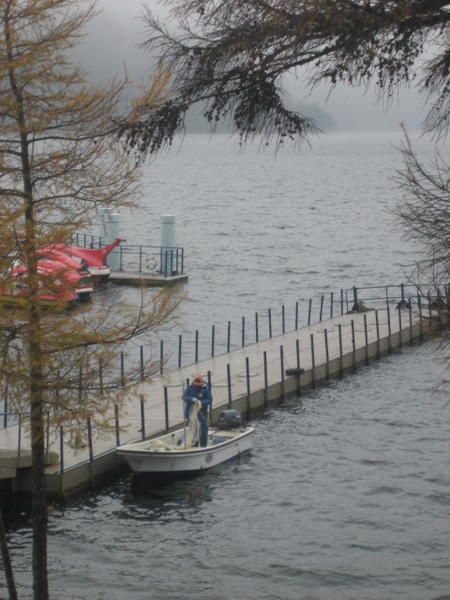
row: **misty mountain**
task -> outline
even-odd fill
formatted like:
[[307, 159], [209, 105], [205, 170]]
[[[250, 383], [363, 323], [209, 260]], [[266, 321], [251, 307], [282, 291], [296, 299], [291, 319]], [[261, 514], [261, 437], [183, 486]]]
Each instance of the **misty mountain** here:
[[[312, 120], [316, 126], [323, 131], [328, 131], [335, 130], [337, 127], [335, 122], [329, 113], [322, 108], [319, 104], [315, 103], [310, 104], [299, 102], [293, 103], [291, 99], [288, 103], [289, 108], [306, 117]], [[185, 126], [187, 133], [211, 133], [213, 129], [210, 124], [203, 116], [199, 106], [194, 106], [189, 109], [186, 115]], [[218, 122], [215, 126], [213, 130], [217, 133], [232, 133], [232, 123], [230, 119]]]

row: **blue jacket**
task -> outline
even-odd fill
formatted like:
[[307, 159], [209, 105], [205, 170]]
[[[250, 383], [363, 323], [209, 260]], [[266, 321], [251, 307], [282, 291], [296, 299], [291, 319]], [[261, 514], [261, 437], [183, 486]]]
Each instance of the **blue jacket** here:
[[210, 390], [207, 384], [203, 382], [202, 386], [196, 386], [192, 384], [187, 387], [184, 394], [185, 410], [187, 416], [189, 412], [190, 405], [193, 399], [197, 399], [200, 400], [202, 406], [200, 412], [205, 416], [207, 415], [208, 409], [212, 404], [212, 395]]

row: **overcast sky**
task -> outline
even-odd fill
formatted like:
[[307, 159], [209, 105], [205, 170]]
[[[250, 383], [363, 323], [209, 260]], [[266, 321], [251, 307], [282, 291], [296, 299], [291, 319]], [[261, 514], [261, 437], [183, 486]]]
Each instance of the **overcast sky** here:
[[[85, 38], [75, 54], [76, 60], [83, 63], [94, 79], [111, 78], [114, 74], [123, 72], [125, 63], [129, 77], [135, 80], [148, 80], [151, 73], [151, 58], [138, 46], [145, 38], [145, 27], [141, 17], [145, 3], [144, 0], [98, 0], [98, 7], [103, 11], [92, 22]], [[387, 113], [377, 101], [373, 93], [366, 93], [361, 89], [342, 88], [334, 91], [330, 99], [326, 100], [328, 89], [322, 88], [314, 91], [311, 95], [302, 82], [290, 76], [287, 87], [289, 93], [293, 98], [309, 103], [317, 102], [329, 113], [340, 129], [354, 129], [397, 128], [403, 120], [410, 127], [419, 126], [424, 116], [422, 99], [415, 91], [402, 92], [399, 99], [395, 101]], [[168, 10], [164, 3], [153, 0], [147, 0], [147, 4], [163, 18], [167, 18]]]

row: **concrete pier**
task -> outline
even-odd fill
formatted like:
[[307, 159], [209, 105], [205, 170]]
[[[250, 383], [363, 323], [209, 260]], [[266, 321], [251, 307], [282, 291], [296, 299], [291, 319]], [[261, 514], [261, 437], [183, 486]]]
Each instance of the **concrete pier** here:
[[[119, 429], [112, 409], [111, 414], [112, 431], [107, 434], [92, 433], [92, 445], [74, 448], [65, 440], [62, 429], [50, 433], [48, 452], [60, 457], [46, 468], [48, 492], [52, 496], [64, 496], [94, 484], [121, 467], [115, 450], [118, 441], [122, 444], [140, 440], [179, 426], [183, 418], [182, 392], [184, 383], [198, 372], [211, 381], [213, 396], [212, 421], [221, 409], [232, 406], [248, 416], [254, 411], [307, 388], [316, 386], [330, 378], [340, 376], [397, 349], [423, 339], [427, 332], [427, 321], [419, 310], [386, 308], [347, 314], [296, 330], [157, 376], [150, 382], [139, 383], [127, 392], [119, 413]], [[30, 448], [28, 427], [9, 426], [0, 431], [0, 448], [17, 455], [18, 439], [23, 449]], [[8, 478], [12, 492], [29, 492], [31, 483], [30, 469], [22, 468], [13, 471], [10, 462], [8, 469], [2, 469], [0, 455], [0, 477]]]
[[116, 284], [127, 285], [139, 287], [163, 287], [174, 286], [188, 281], [188, 275], [183, 274], [166, 276], [161, 274], [140, 272], [116, 271], [110, 273], [109, 280]]

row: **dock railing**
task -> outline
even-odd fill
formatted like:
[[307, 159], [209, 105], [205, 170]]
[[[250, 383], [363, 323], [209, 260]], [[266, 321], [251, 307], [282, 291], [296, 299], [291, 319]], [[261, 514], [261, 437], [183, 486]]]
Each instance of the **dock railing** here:
[[195, 365], [203, 360], [216, 357], [247, 346], [347, 314], [371, 311], [385, 313], [388, 319], [395, 318], [405, 324], [405, 319], [433, 320], [440, 325], [449, 326], [450, 312], [450, 286], [438, 287], [431, 285], [418, 287], [413, 285], [397, 284], [399, 285], [355, 287], [325, 294], [308, 299], [304, 298], [297, 300], [291, 310], [284, 304], [276, 308], [270, 307], [232, 321], [225, 322], [221, 325], [211, 324], [210, 329], [204, 327], [188, 331], [159, 340], [159, 348], [148, 349], [141, 345], [134, 354], [121, 354], [118, 364], [123, 374], [127, 369], [123, 366], [131, 361], [137, 363], [136, 373], [145, 361], [145, 355], [152, 355], [154, 359], [159, 362], [159, 374], [163, 375], [165, 371]]
[[[29, 414], [24, 414], [20, 412], [8, 412], [7, 409], [0, 413], [0, 429], [15, 431], [13, 435], [17, 437], [17, 441], [16, 446], [17, 456], [20, 457], [22, 448], [23, 430], [24, 421], [27, 420], [29, 421]], [[5, 401], [5, 408], [7, 404]]]
[[[432, 285], [418, 287], [414, 285], [399, 284], [397, 285], [357, 287], [341, 289], [339, 293], [329, 292], [313, 299], [299, 299], [289, 311], [284, 304], [276, 309], [270, 308], [255, 312], [253, 316], [243, 316], [234, 322], [229, 321], [219, 326], [212, 324], [210, 330], [204, 327], [173, 335], [168, 339], [159, 338], [159, 348], [134, 345], [129, 349], [119, 352], [117, 356], [117, 372], [111, 387], [123, 388], [131, 384], [141, 382], [145, 364], [150, 356], [153, 362], [158, 365], [159, 374], [163, 375], [167, 370], [178, 369], [246, 347], [294, 331], [333, 319], [346, 314], [374, 311], [386, 313], [388, 319], [417, 319], [432, 321], [446, 327], [450, 327], [450, 286], [437, 287]], [[7, 428], [10, 403], [5, 399], [0, 424]], [[98, 373], [100, 390], [103, 384], [105, 376], [99, 366]], [[133, 373], [133, 377], [128, 380], [126, 374]]]
[[[122, 272], [145, 273], [159, 274], [165, 277], [184, 274], [184, 248], [176, 246], [172, 247], [165, 247], [149, 245], [132, 245], [123, 243], [113, 251], [118, 262], [118, 271]], [[100, 236], [82, 233], [78, 233], [72, 237], [72, 243], [78, 247], [89, 248], [100, 248], [107, 244], [105, 239]]]
[[[445, 327], [450, 327], [450, 286], [419, 286], [400, 284], [398, 285], [355, 287], [321, 295], [315, 301], [304, 299], [297, 301], [289, 317], [285, 305], [276, 311], [269, 308], [264, 313], [256, 312], [254, 318], [247, 320], [243, 317], [233, 330], [230, 320], [223, 329], [226, 333], [225, 339], [218, 345], [216, 325], [211, 326], [211, 334], [201, 348], [198, 328], [194, 333], [194, 338], [185, 343], [183, 335], [179, 334], [175, 350], [167, 347], [161, 339], [159, 348], [160, 376], [169, 368], [175, 369], [190, 366], [196, 368], [197, 362], [229, 353], [235, 350], [323, 322], [324, 327], [303, 336], [302, 356], [309, 352], [313, 373], [312, 384], [314, 388], [315, 357], [325, 354], [327, 366], [331, 360], [342, 358], [342, 344], [344, 329], [348, 330], [346, 337], [355, 356], [357, 347], [368, 347], [368, 318], [376, 332], [379, 343], [379, 317], [383, 319], [390, 336], [391, 328], [398, 332], [400, 342], [398, 346], [413, 344], [412, 329], [414, 320], [420, 327], [420, 340], [427, 323], [432, 321]], [[145, 401], [141, 396], [136, 429], [142, 439], [156, 426], [167, 431], [174, 425], [173, 419], [180, 416], [170, 414], [169, 407], [178, 406], [182, 388], [177, 385], [174, 391], [166, 384], [161, 390], [162, 400], [162, 414], [152, 413], [151, 423], [145, 409]], [[144, 353], [153, 350], [139, 346], [139, 356], [125, 356], [122, 351], [118, 357], [118, 378], [123, 386], [144, 381], [140, 375], [144, 361]], [[30, 416], [24, 413], [18, 414], [9, 410], [10, 403], [4, 400], [4, 412], [0, 414], [0, 427], [14, 429], [17, 437], [17, 450], [20, 457], [24, 426]], [[338, 343], [338, 355], [332, 357], [328, 351], [332, 327], [328, 328], [327, 320], [335, 318], [363, 312], [362, 327], [356, 328], [352, 317], [337, 326]], [[85, 430], [87, 440], [86, 461], [93, 462], [95, 453], [90, 419], [87, 417]], [[52, 431], [53, 440], [56, 435], [59, 439], [60, 473], [64, 473], [65, 432], [63, 426], [59, 426], [58, 431]], [[228, 400], [229, 406], [235, 397], [229, 361], [226, 361], [226, 375], [218, 387], [224, 387], [223, 380], [228, 389]], [[125, 360], [137, 360], [135, 381], [125, 381]], [[114, 406], [113, 416], [116, 447], [121, 444], [118, 406]], [[287, 365], [282, 337], [280, 337], [279, 356], [282, 382]], [[245, 357], [245, 373], [249, 393], [251, 382], [249, 358]], [[46, 418], [46, 448], [49, 449], [49, 435], [52, 420], [49, 412]], [[214, 373], [208, 370], [207, 377], [210, 387], [215, 388]], [[298, 338], [296, 344], [297, 367], [300, 367], [300, 346]], [[263, 369], [267, 388], [267, 356], [265, 351]], [[401, 334], [407, 327], [409, 331], [409, 338]], [[171, 365], [167, 362], [169, 355], [176, 363]], [[172, 403], [174, 393], [177, 397]], [[394, 328], [394, 318], [397, 322]]]

